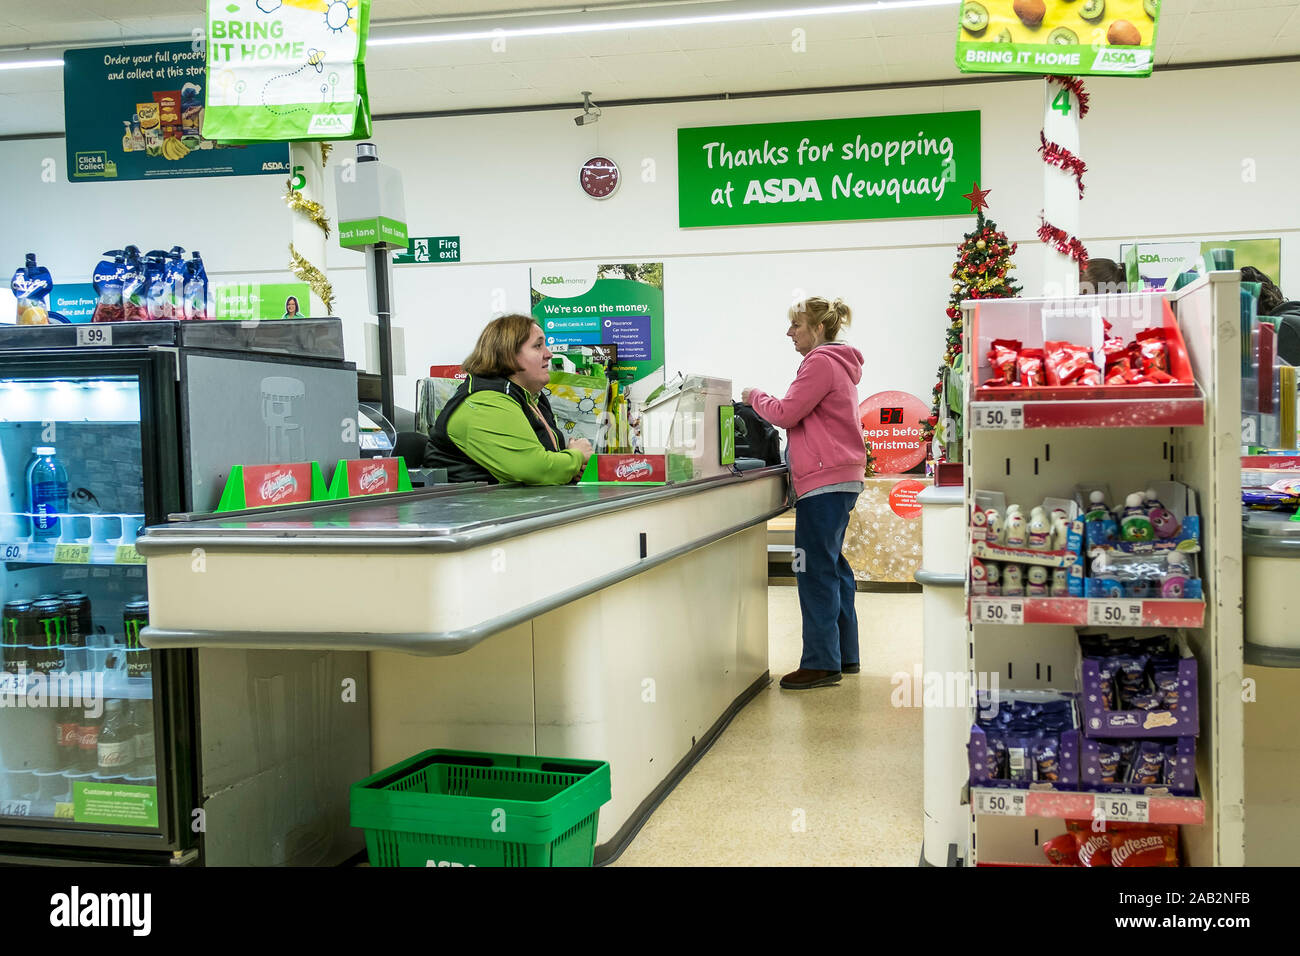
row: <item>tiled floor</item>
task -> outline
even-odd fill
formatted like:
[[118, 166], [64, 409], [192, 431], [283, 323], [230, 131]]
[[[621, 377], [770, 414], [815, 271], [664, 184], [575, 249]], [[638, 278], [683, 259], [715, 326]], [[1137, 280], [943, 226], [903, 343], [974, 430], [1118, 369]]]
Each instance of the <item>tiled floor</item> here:
[[769, 587], [769, 664], [774, 683], [755, 697], [735, 718], [709, 751], [662, 803], [614, 866], [823, 865], [916, 866], [922, 845], [921, 709], [891, 707], [892, 675], [900, 671], [910, 674], [921, 658], [921, 595], [917, 593], [858, 593], [857, 598], [863, 670], [859, 675], [846, 675], [839, 686], [800, 692], [779, 690], [780, 675], [797, 668], [801, 650], [799, 607], [795, 587]]

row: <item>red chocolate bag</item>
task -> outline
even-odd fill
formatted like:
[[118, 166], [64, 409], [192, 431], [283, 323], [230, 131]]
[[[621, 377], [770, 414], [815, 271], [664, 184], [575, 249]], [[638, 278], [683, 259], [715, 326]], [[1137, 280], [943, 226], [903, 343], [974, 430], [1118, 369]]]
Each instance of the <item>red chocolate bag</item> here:
[[1127, 362], [1128, 345], [1119, 337], [1113, 337], [1104, 339], [1103, 349], [1106, 373], [1109, 374], [1113, 366], [1121, 362]]
[[[1045, 342], [1047, 383], [1054, 386], [1073, 384], [1089, 368], [1097, 372], [1096, 367], [1092, 362], [1091, 351], [1082, 346], [1066, 342]], [[1095, 384], [1100, 384], [1100, 375], [1098, 374]]]
[[1149, 329], [1137, 334], [1137, 345], [1143, 360], [1143, 370], [1147, 372], [1157, 370], [1167, 373], [1169, 369], [1169, 358], [1167, 340], [1163, 329]]
[[992, 343], [988, 355], [989, 363], [993, 370], [992, 378], [985, 384], [994, 385], [1017, 385], [1017, 357], [1022, 348], [1022, 341], [998, 339]]
[[1117, 867], [1175, 867], [1179, 865], [1177, 832], [1174, 826], [1150, 826], [1109, 833], [1111, 865]]
[[1078, 846], [1073, 833], [1066, 833], [1044, 843], [1042, 847], [1047, 857], [1053, 866], [1080, 866], [1078, 854]]
[[1043, 386], [1047, 384], [1044, 366], [1045, 352], [1040, 349], [1024, 349], [1019, 354], [1017, 363], [1019, 372], [1019, 379], [1021, 386]]
[[1107, 867], [1112, 865], [1112, 856], [1111, 837], [1119, 834], [1095, 833], [1080, 831], [1073, 834], [1077, 847], [1077, 857], [1080, 865], [1084, 867]]

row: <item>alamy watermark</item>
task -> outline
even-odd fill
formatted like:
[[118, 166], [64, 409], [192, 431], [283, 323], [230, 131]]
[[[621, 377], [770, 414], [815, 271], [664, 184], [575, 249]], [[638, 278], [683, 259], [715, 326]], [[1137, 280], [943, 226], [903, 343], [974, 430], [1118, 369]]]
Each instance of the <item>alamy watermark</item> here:
[[991, 719], [998, 714], [1000, 700], [998, 672], [980, 672], [973, 675], [969, 672], [923, 672], [918, 664], [911, 673], [900, 671], [891, 676], [891, 705], [896, 708], [917, 707], [977, 709], [982, 718]]

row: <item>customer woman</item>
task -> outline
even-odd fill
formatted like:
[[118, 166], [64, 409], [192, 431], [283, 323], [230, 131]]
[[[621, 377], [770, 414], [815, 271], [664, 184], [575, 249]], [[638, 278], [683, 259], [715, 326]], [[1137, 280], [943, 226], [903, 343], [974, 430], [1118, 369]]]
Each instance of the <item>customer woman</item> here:
[[593, 452], [587, 439], [571, 439], [566, 445], [542, 390], [548, 385], [551, 354], [540, 326], [529, 316], [514, 314], [495, 319], [485, 327], [469, 357], [461, 365], [467, 376], [435, 421], [424, 457], [424, 467], [447, 468], [449, 480], [552, 485], [567, 484], [580, 474]]
[[787, 395], [780, 400], [756, 388], [744, 388], [741, 399], [765, 420], [787, 430], [789, 468], [796, 501], [796, 572], [802, 619], [803, 652], [799, 669], [784, 676], [779, 685], [793, 691], [837, 684], [843, 674], [860, 672], [858, 629], [854, 603], [856, 588], [853, 573], [841, 550], [850, 515], [864, 486], [865, 449], [858, 409], [857, 385], [861, 378], [863, 355], [856, 349], [835, 339], [851, 320], [850, 310], [840, 299], [810, 298], [790, 309], [788, 336], [803, 359]]

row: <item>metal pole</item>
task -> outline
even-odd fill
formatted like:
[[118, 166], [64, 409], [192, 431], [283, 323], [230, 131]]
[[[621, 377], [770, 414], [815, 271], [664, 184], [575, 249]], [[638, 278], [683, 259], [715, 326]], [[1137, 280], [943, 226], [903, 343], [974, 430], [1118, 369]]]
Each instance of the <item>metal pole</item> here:
[[391, 332], [391, 321], [390, 251], [386, 248], [372, 247], [379, 340], [382, 412], [386, 419], [396, 427], [394, 403]]

